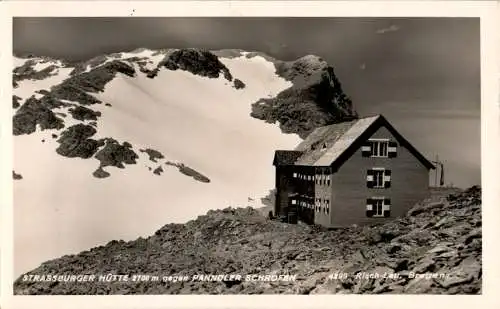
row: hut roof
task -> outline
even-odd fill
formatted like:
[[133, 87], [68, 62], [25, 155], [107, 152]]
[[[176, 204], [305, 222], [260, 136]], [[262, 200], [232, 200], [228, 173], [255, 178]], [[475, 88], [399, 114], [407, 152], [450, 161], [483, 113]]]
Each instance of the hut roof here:
[[428, 160], [405, 139], [395, 129], [382, 115], [375, 115], [354, 120], [320, 127], [311, 132], [307, 138], [298, 145], [294, 151], [277, 150], [275, 154], [274, 165], [326, 166], [331, 166], [335, 164], [340, 164], [354, 153], [360, 144], [381, 126], [385, 126], [397, 140], [422, 162], [427, 168], [435, 168], [433, 164]]

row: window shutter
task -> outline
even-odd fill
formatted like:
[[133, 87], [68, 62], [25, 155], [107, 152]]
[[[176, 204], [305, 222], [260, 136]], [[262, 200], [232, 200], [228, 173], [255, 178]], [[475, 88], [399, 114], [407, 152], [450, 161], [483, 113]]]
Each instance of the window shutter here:
[[391, 170], [385, 170], [384, 173], [384, 188], [390, 188], [391, 186], [391, 181], [392, 179], [391, 174]]
[[384, 199], [383, 209], [383, 213], [384, 217], [390, 217], [391, 200], [389, 199]]
[[373, 217], [374, 211], [372, 199], [368, 198], [366, 201], [366, 216], [369, 217]]
[[368, 141], [363, 144], [361, 149], [362, 151], [362, 156], [365, 157], [370, 157], [372, 153], [372, 142], [371, 142]]
[[373, 188], [374, 186], [374, 171], [372, 170], [367, 170], [367, 177], [366, 175], [367, 187], [369, 188]]
[[397, 143], [392, 141], [390, 141], [388, 147], [388, 156], [389, 158], [393, 158], [397, 157]]

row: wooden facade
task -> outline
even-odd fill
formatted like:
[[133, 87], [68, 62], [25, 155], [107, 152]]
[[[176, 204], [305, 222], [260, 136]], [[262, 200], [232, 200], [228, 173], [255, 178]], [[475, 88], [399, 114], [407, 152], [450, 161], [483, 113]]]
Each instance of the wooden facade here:
[[[435, 167], [391, 126], [384, 117], [379, 115], [371, 118], [365, 127], [352, 122], [352, 129], [346, 130], [343, 124], [343, 132], [351, 139], [355, 135], [352, 141], [339, 135], [335, 143], [331, 143], [320, 152], [311, 148], [292, 151], [277, 151], [273, 163], [276, 168], [276, 193], [274, 214], [285, 222], [294, 223], [298, 220], [308, 223], [334, 228], [348, 226], [353, 224], [362, 225], [382, 222], [404, 215], [413, 205], [429, 196], [429, 170]], [[317, 141], [309, 143], [306, 138], [305, 145], [317, 145]], [[308, 156], [316, 160], [300, 160]], [[319, 162], [328, 162], [328, 165], [316, 164]], [[310, 152], [316, 151], [316, 155]]]

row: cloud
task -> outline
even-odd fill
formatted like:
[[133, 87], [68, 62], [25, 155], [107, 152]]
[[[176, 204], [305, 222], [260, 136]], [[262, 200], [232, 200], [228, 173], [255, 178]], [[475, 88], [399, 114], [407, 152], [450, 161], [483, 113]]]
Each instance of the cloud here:
[[392, 25], [386, 28], [382, 28], [377, 30], [376, 33], [379, 34], [383, 34], [389, 32], [394, 32], [399, 30], [400, 28], [400, 27], [396, 25]]

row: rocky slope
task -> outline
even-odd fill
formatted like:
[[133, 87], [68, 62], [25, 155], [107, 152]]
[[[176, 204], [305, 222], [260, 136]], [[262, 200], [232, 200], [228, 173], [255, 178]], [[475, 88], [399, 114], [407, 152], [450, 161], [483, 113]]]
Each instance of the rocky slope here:
[[[274, 293], [298, 294], [335, 293], [365, 293], [369, 294], [392, 293], [481, 294], [482, 269], [481, 264], [481, 191], [478, 186], [465, 190], [435, 191], [432, 198], [414, 206], [405, 217], [388, 223], [371, 227], [352, 227], [340, 230], [325, 230], [314, 226], [285, 224], [270, 220], [253, 208], [228, 209], [212, 211], [185, 224], [167, 224], [152, 236], [129, 242], [115, 241], [76, 255], [67, 256], [44, 263], [36, 269], [19, 278], [14, 284], [15, 294], [182, 294], [195, 293], [226, 294], [247, 293], [251, 294]], [[39, 282], [34, 282], [36, 275], [93, 275], [97, 277], [89, 282]], [[277, 275], [295, 275], [296, 281], [251, 281], [245, 279], [247, 274]], [[196, 274], [234, 274], [222, 281], [202, 282], [193, 279]], [[137, 274], [159, 276], [159, 281], [132, 281]], [[189, 280], [176, 283], [172, 276], [188, 276]], [[101, 275], [108, 276], [109, 282], [98, 280]]]

